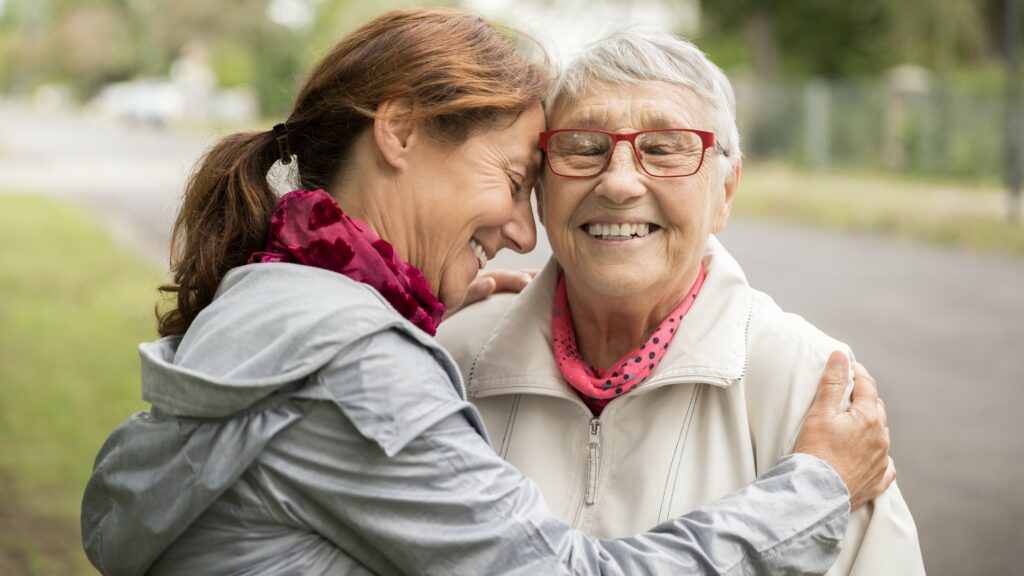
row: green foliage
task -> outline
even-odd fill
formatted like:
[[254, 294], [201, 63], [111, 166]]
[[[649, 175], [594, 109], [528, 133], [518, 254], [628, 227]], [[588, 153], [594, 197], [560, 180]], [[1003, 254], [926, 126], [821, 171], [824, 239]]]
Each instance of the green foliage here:
[[259, 64], [254, 54], [236, 44], [227, 42], [217, 42], [212, 51], [212, 65], [221, 86], [226, 87], [246, 86], [252, 83]]
[[36, 566], [36, 573], [68, 573], [65, 565], [86, 566], [77, 531], [80, 498], [100, 444], [116, 425], [141, 407], [136, 344], [155, 337], [153, 306], [159, 277], [132, 257], [125, 254], [78, 212], [56, 201], [4, 194], [4, 210], [0, 212], [0, 347], [0, 375], [4, 398], [0, 405], [0, 435], [4, 440], [4, 449], [0, 451], [1, 517], [19, 518], [26, 528], [0, 537], [0, 557], [7, 550]]
[[732, 38], [742, 38], [755, 69], [761, 76], [806, 75], [831, 77], [873, 74], [902, 62], [914, 62], [936, 69], [945, 70], [976, 63], [996, 53], [995, 38], [989, 30], [1000, 25], [997, 15], [986, 14], [975, 0], [861, 0], [854, 2], [842, 0], [720, 0], [702, 3], [708, 36], [723, 35]]

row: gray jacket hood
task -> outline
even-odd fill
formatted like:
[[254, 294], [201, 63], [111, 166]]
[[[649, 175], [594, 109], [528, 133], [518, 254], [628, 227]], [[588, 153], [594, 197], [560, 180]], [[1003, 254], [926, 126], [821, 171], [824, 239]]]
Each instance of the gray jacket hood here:
[[[84, 547], [92, 563], [105, 574], [140, 574], [244, 472], [274, 436], [301, 418], [309, 403], [287, 401], [296, 395], [315, 396], [306, 386], [310, 376], [348, 346], [377, 332], [396, 328], [439, 355], [449, 358], [432, 338], [398, 315], [374, 289], [333, 272], [294, 264], [266, 263], [238, 267], [226, 275], [212, 303], [200, 313], [183, 337], [169, 337], [140, 345], [142, 396], [153, 408], [133, 416], [114, 431], [98, 454], [83, 500], [81, 523]], [[447, 360], [454, 382], [461, 382], [454, 365]]]

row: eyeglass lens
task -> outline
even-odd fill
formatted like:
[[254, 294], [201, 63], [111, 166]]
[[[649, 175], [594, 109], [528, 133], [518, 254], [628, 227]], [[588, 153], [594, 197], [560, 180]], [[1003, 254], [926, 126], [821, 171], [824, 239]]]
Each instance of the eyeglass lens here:
[[[656, 176], [683, 176], [693, 174], [699, 169], [703, 154], [703, 145], [699, 134], [680, 130], [645, 132], [637, 136], [635, 143], [643, 168], [650, 174]], [[568, 176], [595, 176], [604, 169], [613, 150], [612, 137], [606, 133], [582, 131], [558, 132], [553, 134], [548, 143], [548, 154], [552, 170], [557, 174]]]

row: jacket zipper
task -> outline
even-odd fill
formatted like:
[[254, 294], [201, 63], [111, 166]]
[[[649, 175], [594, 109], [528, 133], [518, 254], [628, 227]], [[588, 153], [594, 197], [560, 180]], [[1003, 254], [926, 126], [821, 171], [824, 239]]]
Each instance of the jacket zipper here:
[[600, 436], [601, 420], [597, 418], [593, 418], [590, 422], [590, 435], [588, 441], [588, 482], [585, 500], [586, 505], [590, 505], [594, 504], [600, 464], [601, 450]]
[[[571, 525], [574, 529], [580, 529], [584, 511], [595, 503], [598, 475], [600, 470], [601, 444], [600, 433], [602, 422], [599, 418], [591, 417], [589, 422], [589, 434], [587, 444], [587, 485], [585, 493], [579, 499]], [[519, 394], [533, 394], [568, 400], [577, 405], [591, 416], [590, 410], [579, 398], [551, 392], [546, 388], [513, 385], [509, 386], [491, 388], [483, 392], [475, 391], [471, 393], [474, 398], [484, 398], [498, 395]], [[647, 386], [639, 388], [633, 395], [634, 397], [642, 393], [647, 393], [668, 383], [690, 385], [703, 384], [718, 387], [725, 387], [729, 384], [721, 378], [705, 376], [692, 376], [683, 377], [664, 375], [647, 382]]]
[[600, 438], [601, 420], [593, 416], [589, 422], [589, 434], [587, 442], [587, 482], [585, 492], [580, 499], [575, 512], [571, 527], [579, 529], [583, 516], [584, 510], [595, 503], [597, 481], [600, 468], [601, 445]]

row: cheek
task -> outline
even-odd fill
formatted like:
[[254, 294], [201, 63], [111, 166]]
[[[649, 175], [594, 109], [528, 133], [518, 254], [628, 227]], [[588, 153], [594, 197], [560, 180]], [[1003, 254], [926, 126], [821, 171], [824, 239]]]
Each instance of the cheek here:
[[680, 233], [687, 235], [700, 233], [712, 224], [718, 213], [717, 207], [720, 203], [714, 201], [712, 193], [706, 180], [695, 186], [688, 186], [681, 189], [667, 190], [657, 195], [657, 199], [665, 218], [670, 226]]
[[542, 204], [541, 203], [545, 228], [556, 234], [560, 234], [571, 226], [572, 217], [579, 204], [581, 194], [570, 186], [563, 185], [546, 188]]

